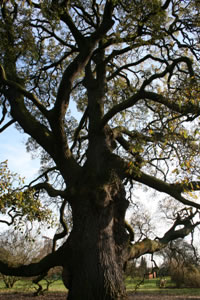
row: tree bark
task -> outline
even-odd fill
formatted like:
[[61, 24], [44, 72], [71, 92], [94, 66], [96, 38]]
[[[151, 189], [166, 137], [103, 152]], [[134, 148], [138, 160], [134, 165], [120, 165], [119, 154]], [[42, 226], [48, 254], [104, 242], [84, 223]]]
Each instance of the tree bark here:
[[68, 254], [68, 258], [63, 273], [63, 280], [67, 288], [69, 289], [68, 300], [119, 300], [126, 299], [126, 295], [124, 283], [123, 268], [125, 261], [123, 257], [123, 251], [128, 245], [129, 237], [125, 229], [124, 217], [127, 206], [124, 188], [117, 177], [108, 184], [103, 184], [96, 188], [91, 189], [91, 184], [83, 187], [77, 187], [78, 193], [73, 200], [72, 210], [73, 214], [73, 229], [67, 242]]

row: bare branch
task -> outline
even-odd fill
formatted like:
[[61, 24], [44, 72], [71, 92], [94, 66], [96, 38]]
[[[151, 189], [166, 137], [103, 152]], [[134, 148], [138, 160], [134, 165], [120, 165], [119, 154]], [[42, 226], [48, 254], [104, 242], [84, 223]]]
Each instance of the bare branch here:
[[64, 210], [67, 203], [67, 199], [65, 198], [60, 208], [60, 216], [59, 220], [61, 225], [62, 225], [63, 229], [63, 231], [59, 233], [54, 235], [53, 240], [52, 252], [54, 252], [56, 249], [56, 244], [57, 240], [58, 240], [65, 237], [68, 233], [68, 227], [66, 221], [64, 219]]
[[[17, 217], [22, 217], [23, 215], [23, 214], [17, 211], [16, 210], [13, 206], [8, 212], [9, 217], [11, 218], [10, 222], [6, 220], [0, 220], [0, 224], [1, 223], [5, 224], [9, 226], [12, 225]], [[12, 214], [13, 212], [14, 214], [14, 215]]]
[[164, 10], [168, 8], [169, 4], [173, 1], [169, 0], [166, 0], [164, 4], [163, 4], [161, 8]]
[[0, 134], [2, 132], [7, 128], [16, 122], [15, 120], [10, 120], [10, 121], [5, 124], [5, 125], [0, 128]]
[[[147, 253], [152, 254], [161, 250], [166, 247], [169, 242], [175, 240], [179, 238], [183, 238], [192, 233], [195, 227], [196, 226], [200, 224], [200, 222], [193, 224], [192, 225], [192, 221], [193, 215], [189, 215], [188, 217], [182, 219], [178, 217], [175, 221], [172, 227], [166, 232], [162, 238], [157, 238], [153, 240], [147, 238], [130, 246], [130, 248], [129, 259], [136, 258], [137, 258]], [[175, 229], [180, 225], [184, 226], [180, 229]]]
[[79, 134], [84, 125], [85, 122], [87, 117], [88, 111], [88, 107], [87, 107], [80, 121], [78, 126], [75, 131], [74, 136], [74, 141], [72, 146], [71, 147], [71, 151], [73, 150], [76, 145], [78, 137], [79, 137]]
[[182, 188], [180, 192], [180, 185], [177, 186], [177, 188], [176, 188], [176, 184], [170, 184], [163, 181], [155, 177], [148, 175], [144, 173], [140, 170], [139, 172], [137, 168], [135, 173], [134, 171], [134, 169], [132, 174], [127, 174], [129, 173], [128, 171], [129, 167], [127, 163], [127, 173], [126, 175], [134, 180], [144, 184], [160, 192], [163, 192], [171, 196], [177, 200], [185, 205], [191, 206], [200, 209], [200, 204], [197, 203], [192, 201], [188, 200], [181, 195], [181, 191], [183, 191], [183, 189]]
[[42, 182], [44, 183], [39, 183], [35, 185], [32, 186], [31, 189], [38, 190], [45, 190], [51, 198], [52, 197], [57, 197], [59, 196], [63, 198], [66, 196], [66, 192], [64, 191], [58, 190], [53, 188], [52, 185], [47, 182]]
[[48, 169], [40, 175], [39, 176], [29, 183], [30, 184], [24, 187], [31, 187], [32, 184], [37, 181], [43, 177], [47, 178], [46, 179], [47, 182], [48, 180], [48, 173], [53, 172], [51, 171], [57, 170], [57, 167], [53, 167]]

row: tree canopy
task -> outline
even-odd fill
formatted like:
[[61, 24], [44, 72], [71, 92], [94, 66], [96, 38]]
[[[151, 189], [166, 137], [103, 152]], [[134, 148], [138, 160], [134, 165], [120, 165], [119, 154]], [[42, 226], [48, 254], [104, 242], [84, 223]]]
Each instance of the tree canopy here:
[[[5, 262], [0, 262], [0, 271], [9, 274], [27, 276], [38, 275], [57, 265], [63, 266], [63, 279], [69, 290], [68, 299], [125, 299], [125, 290], [123, 284], [123, 266], [128, 259], [161, 250], [171, 241], [190, 234], [199, 223], [198, 215], [200, 207], [197, 195], [200, 188], [199, 150], [200, 82], [199, 62], [200, 58], [200, 2], [196, 0], [143, 0], [83, 0], [1, 1], [0, 24], [1, 43], [0, 48], [0, 102], [2, 112], [0, 132], [15, 124], [17, 128], [30, 136], [26, 144], [28, 150], [39, 155], [41, 159], [41, 168], [39, 177], [23, 189], [24, 193], [32, 193], [32, 200], [41, 198], [45, 193], [60, 206], [60, 220], [64, 230], [54, 238], [54, 251], [38, 263], [11, 269]], [[132, 227], [123, 220], [129, 203], [136, 201], [128, 195], [128, 190], [134, 190], [138, 183], [165, 194], [182, 204], [181, 211], [174, 212], [173, 224], [163, 236], [153, 239], [148, 236], [134, 243]], [[68, 233], [63, 215], [67, 204], [71, 207], [73, 224], [72, 231], [64, 245], [55, 251], [56, 240]], [[7, 203], [5, 192], [1, 201]], [[151, 203], [147, 195], [147, 206], [151, 207]]]

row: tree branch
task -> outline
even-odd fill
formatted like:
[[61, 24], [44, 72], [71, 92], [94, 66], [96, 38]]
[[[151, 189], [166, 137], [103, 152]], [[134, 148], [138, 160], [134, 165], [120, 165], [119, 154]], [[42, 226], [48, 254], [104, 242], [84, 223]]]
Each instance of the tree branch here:
[[24, 265], [17, 267], [11, 267], [9, 266], [9, 262], [7, 263], [0, 261], [0, 272], [3, 274], [13, 276], [28, 277], [37, 276], [41, 274], [45, 273], [51, 268], [57, 266], [62, 266], [63, 264], [63, 256], [66, 250], [66, 245], [64, 245], [61, 247], [56, 251], [44, 257], [43, 259], [36, 263], [32, 263], [28, 265]]
[[182, 188], [180, 189], [181, 184], [175, 185], [177, 184], [170, 184], [161, 180], [157, 178], [146, 174], [136, 168], [136, 170], [135, 171], [133, 166], [132, 171], [130, 175], [128, 170], [130, 169], [130, 168], [127, 163], [126, 170], [126, 177], [132, 178], [132, 179], [136, 181], [144, 184], [160, 192], [163, 192], [169, 195], [185, 205], [191, 206], [200, 209], [200, 204], [194, 202], [186, 199], [180, 194], [185, 190]]
[[52, 252], [54, 252], [56, 249], [56, 244], [57, 240], [58, 240], [65, 237], [68, 233], [68, 228], [67, 224], [64, 219], [64, 210], [67, 203], [67, 199], [65, 198], [60, 208], [60, 216], [59, 220], [61, 225], [62, 225], [63, 229], [63, 231], [59, 233], [54, 235], [53, 240]]
[[13, 81], [7, 79], [6, 74], [2, 65], [0, 63], [0, 83], [14, 89], [21, 94], [26, 97], [33, 102], [40, 111], [41, 112], [42, 112], [44, 116], [48, 119], [48, 112], [46, 109], [39, 100], [34, 94], [29, 92], [23, 88], [20, 84]]
[[174, 186], [180, 193], [190, 191], [199, 191], [200, 189], [200, 181], [192, 181], [188, 182], [178, 183], [174, 184]]
[[7, 128], [16, 122], [15, 120], [10, 120], [10, 121], [5, 124], [5, 125], [0, 128], [0, 134], [2, 132]]
[[88, 112], [88, 107], [87, 107], [80, 121], [78, 126], [75, 131], [74, 136], [74, 141], [71, 147], [71, 151], [73, 150], [76, 145], [78, 137], [79, 137], [79, 134], [84, 125], [85, 122], [87, 118]]
[[53, 171], [58, 169], [57, 168], [56, 166], [51, 168], [50, 168], [45, 171], [40, 175], [32, 181], [29, 183], [30, 184], [24, 187], [31, 187], [31, 185], [43, 177], [47, 178], [46, 179], [47, 182], [48, 180], [48, 173]]
[[[4, 95], [8, 100], [10, 104], [11, 108], [11, 114], [14, 120], [16, 120], [24, 130], [27, 133], [35, 139], [37, 143], [41, 145], [47, 153], [49, 153], [59, 167], [64, 178], [69, 180], [73, 180], [73, 175], [77, 174], [79, 167], [73, 158], [67, 142], [64, 127], [60, 125], [59, 121], [60, 119], [53, 116], [51, 111], [47, 111], [40, 103], [38, 99], [32, 94], [26, 91], [18, 84], [14, 82], [7, 80], [5, 72], [2, 66], [0, 64], [0, 83], [8, 84], [9, 89], [5, 90]], [[26, 107], [24, 100], [24, 96], [31, 98], [36, 105], [51, 124], [53, 124], [53, 128], [52, 132], [45, 126], [38, 121], [29, 111]], [[55, 144], [57, 146], [55, 149]]]
[[52, 197], [57, 197], [59, 196], [63, 198], [66, 196], [66, 192], [64, 191], [58, 190], [53, 188], [52, 185], [47, 182], [43, 182], [32, 186], [31, 189], [38, 190], [45, 190], [51, 198]]
[[65, 13], [65, 14], [61, 16], [61, 20], [64, 21], [64, 22], [69, 28], [80, 50], [81, 49], [82, 49], [85, 44], [86, 41], [84, 37], [81, 33], [76, 27], [71, 18], [69, 14]]
[[[155, 140], [156, 139], [151, 136], [149, 136], [142, 134], [143, 133], [136, 131], [138, 130], [129, 131], [126, 127], [122, 126], [118, 126], [113, 129], [113, 135], [117, 140], [117, 138], [122, 136], [123, 133], [129, 137], [134, 140], [137, 139], [147, 142], [154, 142]], [[161, 134], [160, 139], [161, 140], [165, 139], [164, 138]], [[127, 143], [129, 143], [128, 141]]]
[[[121, 66], [112, 74], [107, 78], [108, 81], [112, 80], [112, 79], [118, 75], [119, 75], [120, 72], [124, 69], [128, 69], [130, 67], [136, 66], [141, 63], [147, 61], [145, 60], [151, 59], [155, 61], [159, 61], [158, 62], [167, 64], [167, 61], [164, 60], [159, 58], [154, 57], [150, 54], [149, 54], [145, 56], [139, 60], [133, 63], [126, 64], [122, 66]], [[111, 53], [110, 57], [114, 58], [113, 57], [120, 54], [122, 53], [120, 53], [118, 54], [118, 51], [114, 50], [112, 55]], [[128, 51], [129, 51], [133, 48], [128, 49], [130, 47], [127, 47], [127, 52]], [[121, 51], [125, 50], [126, 49], [122, 49]], [[116, 51], [116, 55], [115, 53]], [[109, 60], [109, 57], [108, 58]]]
[[[161, 250], [166, 247], [169, 242], [175, 240], [179, 238], [183, 238], [192, 233], [195, 227], [200, 224], [200, 222], [198, 222], [194, 224], [192, 224], [192, 219], [193, 215], [189, 215], [188, 217], [182, 219], [178, 217], [175, 221], [172, 227], [166, 232], [162, 238], [157, 238], [153, 240], [146, 238], [142, 241], [134, 244], [130, 246], [129, 259], [137, 258], [145, 254], [152, 254]], [[175, 229], [182, 224], [183, 228], [179, 229]]]
[[99, 27], [91, 36], [91, 40], [94, 41], [98, 41], [102, 39], [107, 32], [111, 29], [114, 23], [114, 22], [112, 19], [112, 15], [114, 7], [114, 1], [112, 0], [107, 0], [105, 5], [103, 17], [102, 21]]
[[[181, 106], [177, 103], [173, 102], [170, 103], [168, 99], [167, 100], [164, 96], [151, 92], [149, 92], [145, 91], [145, 87], [152, 83], [153, 81], [157, 79], [162, 78], [168, 73], [172, 73], [177, 64], [182, 63], [182, 62], [186, 63], [191, 77], [195, 74], [194, 73], [192, 66], [192, 62], [190, 58], [186, 57], [179, 57], [181, 58], [174, 59], [172, 64], [167, 66], [163, 72], [152, 75], [152, 76], [144, 81], [139, 91], [135, 94], [126, 100], [122, 102], [110, 109], [104, 116], [102, 120], [101, 125], [102, 127], [106, 125], [110, 119], [111, 119], [118, 113], [123, 110], [135, 105], [138, 100], [147, 98], [156, 101], [165, 105], [170, 108], [182, 113], [187, 112], [191, 105], [190, 103], [186, 105], [182, 106]], [[199, 107], [195, 106], [195, 111]]]
[[111, 28], [113, 24], [112, 17], [113, 5], [111, 0], [107, 0], [104, 11], [103, 19], [98, 29], [88, 38], [83, 38], [70, 17], [66, 14], [66, 21], [70, 27], [72, 33], [79, 44], [80, 52], [74, 60], [65, 70], [59, 86], [56, 100], [55, 105], [52, 111], [53, 113], [53, 118], [62, 119], [68, 107], [69, 103], [69, 98], [72, 88], [72, 84], [74, 80], [77, 76], [84, 68], [87, 64], [93, 53], [93, 51], [98, 42], [103, 38], [107, 31]]
[[171, 1], [172, 0], [166, 0], [166, 1], [162, 6], [161, 8], [164, 10], [167, 9]]
[[7, 90], [5, 95], [9, 101], [9, 102], [11, 106], [11, 114], [13, 118], [17, 121], [24, 130], [27, 133], [33, 137], [48, 153], [52, 154], [52, 145], [54, 142], [54, 138], [52, 134], [48, 129], [48, 128], [35, 119], [27, 109], [24, 103], [24, 98], [19, 95], [15, 89], [11, 89]]
[[194, 71], [192, 67], [192, 61], [189, 57], [183, 56], [173, 60], [172, 64], [167, 66], [163, 72], [154, 74], [144, 81], [141, 87], [141, 90], [144, 90], [146, 86], [147, 86], [153, 82], [155, 80], [161, 78], [163, 78], [167, 73], [172, 74], [174, 69], [179, 63], [183, 63], [183, 62], [187, 65], [189, 73], [191, 77], [194, 76]]
[[101, 121], [101, 127], [103, 128], [109, 121], [110, 120], [118, 113], [125, 109], [135, 105], [139, 100], [144, 98], [144, 94], [143, 92], [139, 92], [130, 97], [126, 100], [116, 105], [109, 110], [104, 116]]
[[[8, 212], [9, 217], [11, 218], [10, 222], [5, 220], [0, 220], [0, 224], [1, 223], [5, 224], [9, 226], [13, 224], [16, 218], [21, 216], [22, 218], [23, 214], [17, 211], [16, 210], [13, 206]], [[12, 215], [12, 213], [13, 212], [16, 214]]]
[[199, 115], [199, 107], [198, 103], [196, 106], [194, 103], [187, 102], [189, 103], [179, 105], [174, 99], [171, 100], [164, 96], [160, 94], [158, 94], [154, 92], [144, 91], [144, 93], [143, 95], [145, 99], [148, 99], [164, 105], [169, 108], [176, 112], [183, 114], [192, 113], [198, 115]]

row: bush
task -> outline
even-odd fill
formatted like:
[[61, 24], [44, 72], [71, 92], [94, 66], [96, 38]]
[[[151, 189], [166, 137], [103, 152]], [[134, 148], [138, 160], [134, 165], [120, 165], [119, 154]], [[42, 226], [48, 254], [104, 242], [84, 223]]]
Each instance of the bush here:
[[200, 287], [200, 271], [197, 267], [193, 266], [191, 266], [189, 271], [188, 268], [185, 273], [185, 275], [184, 282], [185, 286], [189, 287], [193, 287], [198, 288]]
[[170, 271], [169, 271], [171, 278], [171, 279], [175, 284], [177, 288], [180, 288], [184, 283], [184, 268], [183, 268], [179, 266], [175, 266], [173, 263], [170, 267]]
[[192, 265], [190, 266], [176, 266], [176, 267], [172, 265], [170, 268], [170, 273], [172, 281], [175, 283], [177, 288], [179, 288], [183, 286], [186, 287], [195, 288], [199, 288], [200, 286], [200, 271], [197, 267]]

